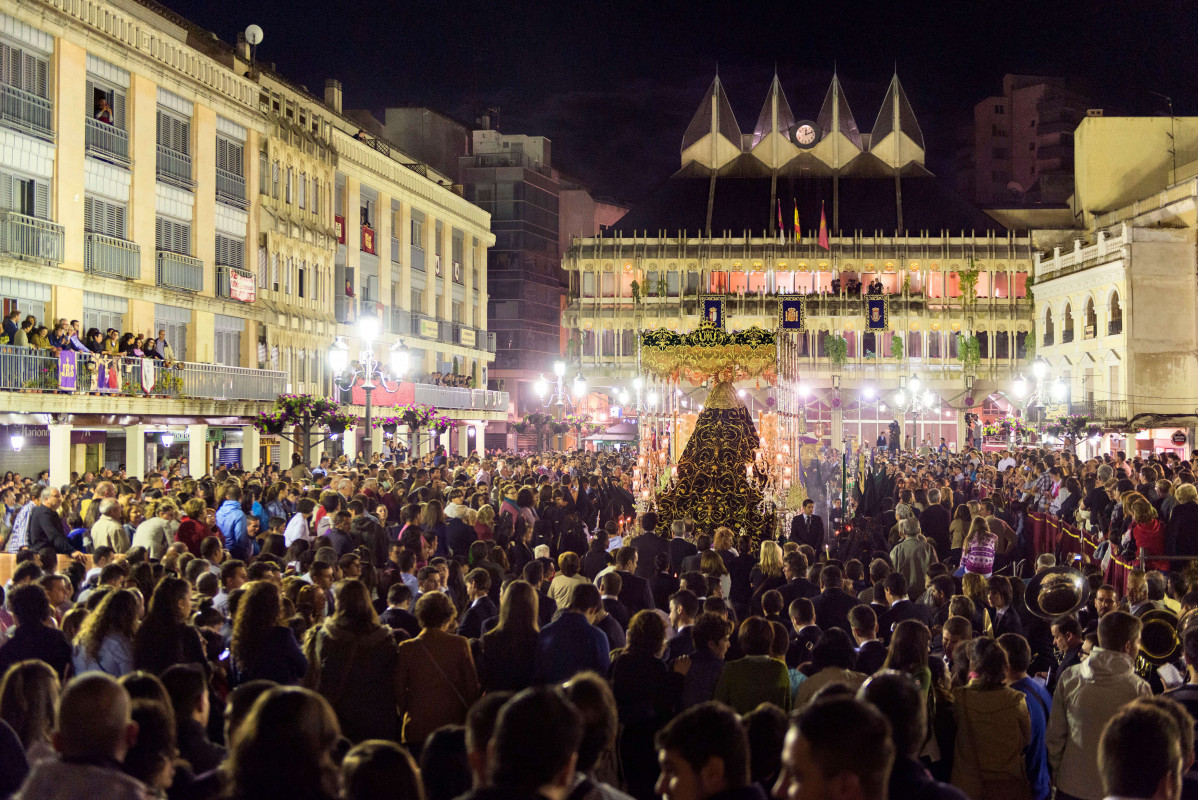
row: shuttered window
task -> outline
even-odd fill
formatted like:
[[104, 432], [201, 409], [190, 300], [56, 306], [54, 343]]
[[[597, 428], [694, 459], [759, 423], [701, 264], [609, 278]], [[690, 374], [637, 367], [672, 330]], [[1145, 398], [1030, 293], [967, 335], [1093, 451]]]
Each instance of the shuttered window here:
[[299, 265], [297, 276], [297, 293], [300, 298], [306, 297], [306, 278], [307, 276], [306, 261], [301, 261]]
[[244, 176], [244, 143], [237, 142], [218, 135], [217, 142], [216, 164], [217, 168], [238, 176]]
[[269, 287], [269, 275], [268, 262], [269, 264], [267, 249], [265, 245], [260, 245], [258, 249], [258, 261], [259, 287], [265, 289]]
[[216, 249], [215, 264], [243, 269], [245, 264], [245, 245], [244, 240], [219, 234], [216, 234]]
[[291, 295], [291, 287], [293, 267], [293, 259], [289, 257], [286, 261], [284, 271], [284, 294]]
[[259, 156], [259, 191], [261, 195], [266, 195], [268, 191], [268, 159], [265, 151], [260, 151]]
[[218, 314], [214, 316], [214, 347], [215, 363], [233, 366], [241, 366], [241, 338], [244, 331], [245, 321], [240, 318]]
[[300, 209], [305, 209], [307, 204], [306, 202], [307, 192], [307, 178], [306, 173], [301, 172], [299, 176], [298, 191], [298, 205]]
[[34, 53], [18, 45], [0, 39], [0, 82], [33, 94], [45, 99], [49, 99], [48, 86], [49, 63], [43, 55]]
[[157, 112], [157, 136], [156, 140], [158, 145], [184, 155], [190, 155], [190, 121], [159, 108]]
[[184, 222], [160, 216], [156, 218], [156, 249], [183, 255], [191, 256], [191, 224]]
[[102, 110], [102, 102], [106, 100], [111, 109], [111, 125], [122, 130], [126, 130], [126, 91], [122, 88], [116, 87], [92, 75], [88, 75], [86, 83], [86, 96], [90, 104], [89, 112], [93, 118], [99, 118]]
[[123, 204], [91, 196], [85, 196], [85, 230], [121, 239], [126, 239], [126, 210]]
[[49, 219], [49, 210], [50, 188], [48, 182], [14, 173], [0, 171], [0, 209], [17, 212], [26, 216]]
[[191, 320], [191, 313], [189, 309], [161, 304], [155, 304], [155, 335], [160, 331], [165, 331], [166, 339], [172, 350], [175, 360], [186, 361], [187, 327]]
[[280, 259], [278, 253], [272, 253], [270, 257], [271, 259], [271, 287], [273, 291], [278, 292], [280, 287], [280, 267], [279, 263]]

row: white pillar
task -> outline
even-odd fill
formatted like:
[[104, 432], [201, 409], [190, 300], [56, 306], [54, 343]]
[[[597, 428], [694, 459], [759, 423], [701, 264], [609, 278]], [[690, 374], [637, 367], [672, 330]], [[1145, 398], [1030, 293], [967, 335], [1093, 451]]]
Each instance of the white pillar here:
[[371, 453], [381, 453], [383, 450], [384, 433], [381, 427], [374, 427], [369, 432], [371, 444]]
[[188, 438], [188, 459], [190, 475], [197, 478], [209, 473], [208, 457], [209, 453], [207, 442], [208, 424], [189, 424], [187, 428]]
[[474, 422], [475, 437], [474, 448], [480, 458], [485, 458], [485, 443], [486, 421]]
[[470, 449], [469, 423], [463, 423], [458, 426], [458, 454], [464, 456], [470, 453]]
[[280, 468], [284, 470], [289, 469], [292, 464], [292, 455], [295, 449], [294, 445], [291, 441], [280, 435], [279, 440], [280, 444], [279, 455]]
[[242, 450], [241, 465], [243, 470], [250, 471], [257, 469], [261, 462], [260, 453], [260, 433], [253, 425], [242, 426]]
[[71, 438], [72, 424], [49, 424], [49, 486], [60, 488], [70, 482], [71, 462]]
[[83, 443], [80, 443], [71, 445], [71, 470], [78, 466], [77, 472], [81, 475], [87, 471], [87, 449], [88, 445]]
[[844, 447], [843, 422], [843, 410], [839, 408], [831, 410], [831, 444], [834, 449], [843, 451]]
[[445, 448], [446, 453], [450, 452], [451, 442], [451, 435], [449, 429], [440, 435], [439, 441], [440, 445]]
[[[309, 447], [308, 464], [309, 468], [314, 468], [318, 466], [324, 454], [325, 447], [325, 443], [323, 440], [313, 444]], [[314, 440], [321, 437], [313, 437]]]
[[126, 476], [142, 480], [145, 476], [145, 435], [148, 427], [144, 425], [133, 425], [125, 428], [126, 440], [126, 449], [125, 460]]

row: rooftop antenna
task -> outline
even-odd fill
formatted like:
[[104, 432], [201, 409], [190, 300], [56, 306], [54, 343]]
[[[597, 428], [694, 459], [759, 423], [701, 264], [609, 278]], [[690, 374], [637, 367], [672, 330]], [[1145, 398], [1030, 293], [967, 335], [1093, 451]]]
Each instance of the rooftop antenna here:
[[258, 24], [251, 24], [246, 29], [244, 34], [246, 42], [250, 45], [250, 65], [251, 73], [254, 73], [254, 64], [256, 53], [256, 47], [262, 41], [264, 36], [263, 30]]
[[1167, 134], [1170, 144], [1168, 151], [1170, 153], [1172, 162], [1172, 173], [1171, 180], [1177, 181], [1176, 172], [1177, 168], [1176, 161], [1176, 149], [1175, 128], [1176, 118], [1174, 114], [1172, 98], [1161, 93], [1150, 90], [1150, 94], [1154, 95], [1163, 99], [1168, 108], [1171, 124], [1170, 132]]

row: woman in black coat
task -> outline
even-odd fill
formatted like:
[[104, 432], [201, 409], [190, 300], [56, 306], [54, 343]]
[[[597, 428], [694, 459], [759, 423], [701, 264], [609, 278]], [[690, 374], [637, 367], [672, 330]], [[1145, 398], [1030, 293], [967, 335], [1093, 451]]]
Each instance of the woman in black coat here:
[[1166, 554], [1173, 555], [1198, 557], [1198, 491], [1193, 484], [1181, 484], [1175, 491], [1174, 495], [1176, 502], [1169, 519], [1166, 530]]
[[539, 638], [538, 611], [539, 595], [535, 588], [523, 580], [515, 580], [508, 584], [502, 593], [497, 626], [471, 644], [481, 686], [484, 692], [500, 691], [504, 690], [518, 692], [533, 685], [534, 662]]

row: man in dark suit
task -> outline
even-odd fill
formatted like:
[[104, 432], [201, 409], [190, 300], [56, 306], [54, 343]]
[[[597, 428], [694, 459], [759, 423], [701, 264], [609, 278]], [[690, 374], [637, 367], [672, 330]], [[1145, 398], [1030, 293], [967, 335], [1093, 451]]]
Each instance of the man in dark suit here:
[[811, 660], [813, 650], [822, 637], [822, 632], [818, 625], [812, 601], [806, 598], [799, 598], [792, 602], [788, 609], [793, 633], [786, 657], [787, 667], [796, 667]]
[[712, 540], [709, 534], [703, 533], [695, 537], [696, 552], [684, 557], [679, 564], [679, 576], [688, 572], [699, 571], [701, 558], [702, 554], [712, 548]]
[[608, 615], [615, 619], [622, 629], [626, 630], [630, 619], [630, 615], [627, 608], [618, 599], [623, 583], [622, 576], [617, 572], [613, 571], [604, 574], [600, 579], [600, 589], [604, 608]]
[[792, 521], [789, 541], [799, 544], [808, 544], [818, 553], [822, 551], [824, 546], [824, 531], [823, 520], [814, 513], [814, 501], [809, 498], [804, 501], [802, 508], [802, 514], [795, 516]]
[[1024, 632], [1022, 621], [1013, 605], [1013, 592], [1009, 580], [1003, 576], [994, 576], [989, 581], [988, 589], [990, 602], [992, 607], [986, 610], [992, 621], [993, 636], [996, 638], [1006, 633], [1013, 633], [1023, 636]]
[[878, 620], [879, 633], [883, 643], [888, 646], [894, 629], [900, 623], [911, 618], [930, 626], [932, 610], [924, 604], [911, 601], [908, 596], [909, 587], [906, 579], [901, 573], [893, 572], [883, 582], [885, 599], [889, 606], [888, 610], [881, 615]]
[[685, 523], [679, 519], [671, 523], [671, 530], [672, 538], [668, 541], [670, 561], [670, 573], [676, 577], [681, 574], [681, 567], [684, 559], [697, 553], [697, 547], [685, 538], [686, 530]]
[[849, 611], [849, 623], [852, 628], [852, 634], [857, 645], [857, 653], [854, 669], [866, 675], [872, 675], [882, 667], [888, 654], [887, 648], [877, 637], [878, 624], [876, 615], [868, 605], [858, 605]]
[[478, 537], [473, 527], [469, 525], [460, 517], [450, 517], [446, 524], [446, 542], [454, 557], [465, 558], [469, 552], [470, 546]]
[[417, 636], [421, 629], [416, 618], [410, 611], [412, 596], [410, 589], [400, 580], [390, 586], [387, 595], [388, 606], [380, 616], [380, 623], [389, 627], [406, 631], [412, 637]]
[[660, 552], [669, 556], [670, 549], [669, 544], [656, 533], [658, 518], [655, 512], [646, 512], [641, 519], [642, 534], [631, 539], [629, 543], [637, 552], [638, 557], [636, 573], [638, 577], [648, 580], [653, 577], [656, 571], [656, 557]]
[[934, 545], [938, 560], [947, 558], [951, 545], [951, 539], [949, 531], [951, 522], [950, 513], [940, 502], [940, 490], [932, 489], [928, 491], [928, 505], [919, 516], [920, 529], [923, 533]]
[[617, 549], [616, 562], [616, 571], [622, 579], [622, 585], [618, 598], [623, 605], [627, 608], [630, 615], [635, 615], [638, 611], [655, 608], [654, 602], [648, 581], [635, 574], [638, 564], [638, 552], [633, 546], [625, 546]]
[[665, 553], [658, 553], [655, 563], [656, 570], [650, 581], [650, 588], [656, 608], [662, 611], [669, 611], [669, 598], [680, 589], [680, 579], [669, 572], [669, 555]]
[[534, 559], [524, 565], [522, 574], [524, 579], [538, 591], [538, 623], [542, 629], [552, 621], [557, 611], [557, 604], [548, 594], [542, 585], [544, 576], [544, 566], [540, 560]]
[[483, 632], [483, 624], [489, 619], [498, 615], [498, 610], [489, 596], [491, 581], [490, 573], [481, 568], [476, 568], [467, 575], [466, 583], [469, 605], [458, 627], [458, 634], [468, 638], [480, 638]]
[[819, 587], [807, 579], [808, 564], [805, 556], [798, 551], [786, 554], [783, 565], [783, 573], [788, 582], [778, 589], [783, 598], [783, 607], [788, 609], [794, 600], [801, 598], [813, 598], [819, 594]]
[[1051, 627], [1054, 645], [1062, 655], [1061, 662], [1049, 671], [1046, 687], [1050, 694], [1054, 693], [1057, 682], [1062, 674], [1069, 668], [1081, 663], [1081, 656], [1082, 646], [1084, 642], [1081, 625], [1076, 618], [1071, 615], [1054, 620]]
[[839, 567], [832, 565], [824, 568], [820, 575], [821, 593], [811, 601], [813, 605], [817, 624], [822, 631], [827, 631], [836, 626], [847, 632], [850, 628], [848, 621], [848, 612], [852, 607], [860, 604], [858, 600], [842, 590], [842, 573]]
[[665, 662], [670, 663], [681, 656], [694, 655], [695, 647], [691, 634], [691, 629], [699, 608], [698, 599], [690, 590], [679, 590], [669, 600], [670, 624], [677, 632], [668, 640], [665, 655]]

